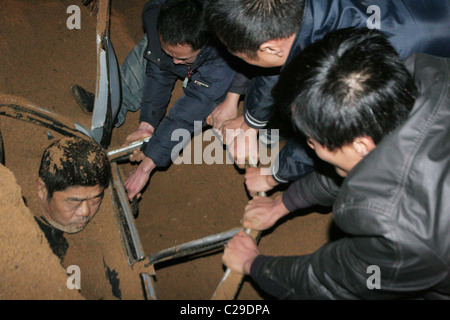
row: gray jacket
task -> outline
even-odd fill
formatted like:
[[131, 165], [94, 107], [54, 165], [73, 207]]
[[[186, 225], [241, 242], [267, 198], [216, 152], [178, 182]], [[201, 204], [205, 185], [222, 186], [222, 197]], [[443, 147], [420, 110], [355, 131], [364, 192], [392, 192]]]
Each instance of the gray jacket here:
[[259, 256], [252, 265], [251, 276], [262, 288], [280, 298], [295, 299], [450, 299], [450, 79], [450, 59], [418, 54], [410, 57], [406, 62], [408, 68], [414, 75], [420, 94], [408, 119], [403, 125], [387, 137], [348, 174], [340, 188], [328, 179], [313, 173], [291, 186], [283, 196], [283, 202], [290, 210], [315, 204], [333, 204], [334, 222], [348, 236], [327, 244], [311, 255], [292, 257], [277, 257]]

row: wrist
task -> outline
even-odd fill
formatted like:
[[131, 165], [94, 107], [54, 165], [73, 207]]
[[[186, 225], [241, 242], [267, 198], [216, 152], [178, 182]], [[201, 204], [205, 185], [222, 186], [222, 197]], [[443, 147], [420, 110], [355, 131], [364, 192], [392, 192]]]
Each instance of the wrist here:
[[258, 253], [253, 256], [245, 261], [243, 267], [243, 272], [245, 275], [249, 275], [250, 273], [251, 267], [254, 261], [259, 254], [260, 253]]
[[274, 200], [274, 206], [275, 212], [278, 218], [279, 219], [284, 216], [288, 214], [290, 212], [286, 207], [283, 202], [282, 197], [282, 195], [278, 195]]
[[146, 156], [139, 166], [143, 173], [150, 174], [152, 171], [156, 166], [152, 159]]
[[228, 92], [226, 97], [226, 101], [230, 103], [236, 104], [237, 105], [239, 101], [240, 97], [240, 94], [232, 92]]
[[272, 175], [267, 175], [266, 177], [266, 181], [267, 185], [271, 187], [272, 188], [278, 185], [279, 183], [274, 179]]

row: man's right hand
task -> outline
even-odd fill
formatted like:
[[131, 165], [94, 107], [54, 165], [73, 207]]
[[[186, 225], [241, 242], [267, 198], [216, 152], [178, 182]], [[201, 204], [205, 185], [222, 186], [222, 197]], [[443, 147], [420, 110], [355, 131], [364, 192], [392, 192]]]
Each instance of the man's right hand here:
[[243, 219], [243, 227], [259, 231], [265, 230], [271, 227], [282, 217], [289, 213], [289, 211], [284, 205], [282, 201], [282, 196], [280, 195], [274, 198], [264, 197], [259, 197], [257, 196], [250, 200], [245, 208], [245, 211]]
[[[125, 141], [122, 147], [124, 147], [130, 144], [130, 143], [144, 139], [152, 135], [154, 131], [154, 128], [149, 123], [145, 122], [141, 122], [138, 129], [134, 132], [126, 137]], [[139, 149], [135, 149], [129, 158], [131, 162], [138, 162], [142, 161], [145, 157], [144, 153]]]
[[206, 118], [206, 123], [213, 127], [213, 128], [220, 131], [224, 122], [228, 120], [233, 119], [237, 117], [238, 110], [238, 106], [240, 95], [235, 93], [227, 93], [227, 95], [225, 100], [216, 107], [210, 115]]
[[246, 169], [245, 177], [244, 175], [246, 188], [251, 196], [256, 196], [257, 192], [265, 192], [269, 191], [279, 184], [273, 179], [272, 175], [262, 174], [262, 168], [252, 167]]
[[123, 145], [122, 146], [124, 147], [128, 145], [133, 142], [141, 140], [152, 135], [154, 131], [154, 130], [153, 126], [146, 122], [141, 122], [137, 130], [131, 134], [127, 136]]
[[238, 167], [242, 169], [245, 168], [246, 159], [248, 159], [250, 163], [254, 164], [258, 163], [259, 158], [258, 147], [258, 131], [255, 129], [248, 126], [245, 122], [243, 115], [238, 117], [224, 122], [222, 126], [222, 134], [223, 143], [227, 145], [227, 149], [230, 153]]

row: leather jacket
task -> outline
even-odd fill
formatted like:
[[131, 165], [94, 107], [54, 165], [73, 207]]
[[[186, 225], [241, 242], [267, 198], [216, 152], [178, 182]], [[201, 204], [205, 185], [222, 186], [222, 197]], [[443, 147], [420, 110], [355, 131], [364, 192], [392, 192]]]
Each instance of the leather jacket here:
[[[404, 124], [385, 138], [362, 160], [350, 171], [340, 187], [314, 172], [292, 185], [283, 196], [283, 202], [289, 210], [312, 205], [319, 201], [328, 204], [333, 202], [333, 216], [335, 224], [348, 236], [328, 243], [311, 255], [291, 257], [280, 257], [258, 256], [251, 267], [251, 276], [262, 289], [284, 299], [450, 299], [450, 215], [450, 59], [415, 53], [406, 62], [408, 69], [414, 75], [420, 94], [408, 118]], [[368, 286], [374, 269], [378, 267], [379, 287]], [[322, 190], [314, 198], [314, 190]], [[303, 190], [310, 190], [305, 194], [297, 194]]]

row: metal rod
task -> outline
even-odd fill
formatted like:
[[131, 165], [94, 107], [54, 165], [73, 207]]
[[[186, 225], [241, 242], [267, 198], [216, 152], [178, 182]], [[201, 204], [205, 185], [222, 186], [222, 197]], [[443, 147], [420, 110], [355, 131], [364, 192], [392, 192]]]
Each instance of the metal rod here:
[[185, 243], [154, 253], [147, 258], [149, 264], [154, 264], [165, 261], [171, 259], [206, 252], [221, 247], [225, 244], [235, 235], [244, 228], [238, 227], [227, 231], [205, 237]]
[[147, 137], [147, 138], [133, 142], [126, 146], [111, 150], [107, 152], [108, 157], [110, 161], [117, 161], [117, 159], [121, 159], [128, 156], [133, 153], [133, 151], [141, 147], [143, 143], [145, 143], [149, 141], [151, 137]]
[[116, 163], [112, 162], [111, 166], [113, 177], [111, 192], [113, 193], [114, 204], [118, 207], [116, 211], [119, 225], [122, 229], [122, 235], [124, 239], [124, 243], [128, 253], [129, 259], [129, 263], [132, 264], [136, 261], [139, 261], [145, 258], [143, 247], [136, 227], [130, 205], [121, 177], [119, 169]]
[[147, 300], [157, 300], [156, 292], [155, 291], [153, 282], [151, 277], [146, 273], [141, 273], [140, 276], [144, 292], [145, 298]]
[[[229, 268], [227, 268], [222, 278], [212, 296], [211, 300], [231, 300], [235, 299], [237, 293], [241, 285], [244, 275], [238, 273], [233, 271]], [[249, 229], [245, 229], [245, 232], [251, 236], [255, 239], [256, 243], [258, 243], [261, 233], [262, 232]], [[246, 163], [246, 168], [250, 167], [257, 167], [256, 163], [253, 159], [249, 159]], [[266, 196], [266, 192], [257, 192], [257, 195], [264, 197]]]

